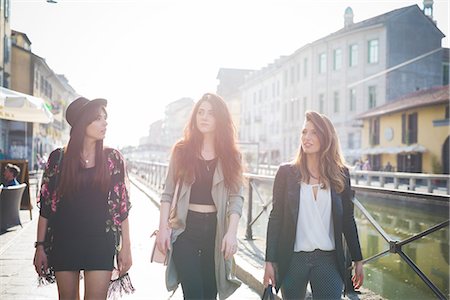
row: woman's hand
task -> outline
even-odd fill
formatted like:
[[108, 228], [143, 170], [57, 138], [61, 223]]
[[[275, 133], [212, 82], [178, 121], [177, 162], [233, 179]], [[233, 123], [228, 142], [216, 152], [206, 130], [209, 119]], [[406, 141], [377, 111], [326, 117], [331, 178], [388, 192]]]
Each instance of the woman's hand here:
[[222, 245], [221, 250], [224, 254], [224, 258], [226, 259], [230, 259], [237, 251], [237, 238], [235, 234], [228, 232], [227, 232], [224, 237], [222, 241]]
[[35, 269], [39, 276], [43, 276], [47, 273], [48, 267], [48, 263], [47, 256], [42, 245], [38, 246], [36, 249], [34, 257], [34, 263]]
[[132, 265], [132, 259], [130, 246], [122, 246], [122, 248], [119, 252], [117, 261], [119, 273], [119, 276], [126, 274]]
[[266, 288], [269, 284], [270, 284], [275, 287], [276, 286], [275, 273], [275, 269], [272, 263], [273, 262], [266, 262], [265, 265], [263, 283]]
[[170, 248], [171, 243], [170, 242], [171, 235], [171, 231], [169, 227], [167, 226], [163, 226], [159, 228], [159, 229], [156, 236], [156, 243], [158, 248], [162, 253], [166, 253]]
[[364, 276], [363, 265], [362, 261], [357, 261], [355, 262], [354, 263], [354, 275], [352, 276], [352, 280], [354, 288], [357, 289], [361, 287], [363, 283], [364, 279]]

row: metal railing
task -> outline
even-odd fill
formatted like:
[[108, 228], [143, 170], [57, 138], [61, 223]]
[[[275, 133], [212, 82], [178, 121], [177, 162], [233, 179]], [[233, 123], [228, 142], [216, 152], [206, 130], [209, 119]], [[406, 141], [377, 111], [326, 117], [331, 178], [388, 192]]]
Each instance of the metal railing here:
[[[397, 240], [389, 236], [380, 225], [357, 199], [353, 196], [353, 203], [388, 244], [390, 248], [364, 260], [363, 263], [368, 263], [389, 254], [398, 254], [405, 262], [431, 290], [435, 294], [438, 299], [447, 299], [446, 297], [420, 269], [403, 251], [402, 247], [423, 237], [449, 226], [449, 220], [445, 221], [403, 240]], [[268, 200], [264, 200], [255, 183], [256, 181], [265, 182], [274, 182], [274, 176], [258, 175], [246, 173], [248, 196], [246, 200], [248, 206], [247, 209], [246, 239], [253, 240], [253, 226], [263, 213], [268, 211], [272, 203], [272, 199]], [[154, 163], [143, 161], [130, 161], [128, 165], [130, 170], [146, 182], [149, 186], [158, 192], [162, 191], [168, 168], [167, 164]], [[262, 208], [253, 219], [253, 214], [254, 194]], [[363, 175], [368, 175], [367, 171], [361, 171]], [[375, 172], [379, 174], [384, 172]]]
[[[350, 170], [350, 174], [354, 185], [379, 187], [400, 190], [404, 190], [431, 193], [438, 193], [450, 195], [450, 175], [442, 174], [430, 174], [416, 173], [398, 172], [376, 171]], [[258, 168], [259, 174], [264, 175], [275, 175], [278, 168], [277, 166], [269, 165], [262, 165], [260, 164]]]

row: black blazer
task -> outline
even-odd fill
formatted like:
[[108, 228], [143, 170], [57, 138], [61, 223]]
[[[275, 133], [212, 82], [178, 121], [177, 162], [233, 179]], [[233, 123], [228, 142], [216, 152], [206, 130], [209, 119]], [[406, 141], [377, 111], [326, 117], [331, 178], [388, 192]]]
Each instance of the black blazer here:
[[[277, 280], [276, 281], [276, 289], [279, 289], [288, 270], [291, 259], [294, 249], [299, 208], [300, 194], [300, 172], [293, 164], [283, 164], [279, 168], [275, 177], [273, 189], [273, 208], [270, 214], [267, 231], [266, 250], [266, 261], [276, 263]], [[357, 261], [362, 260], [362, 256], [360, 246], [354, 215], [354, 206], [352, 200], [352, 193], [350, 185], [350, 178], [348, 170], [346, 169], [346, 185], [343, 193], [337, 193], [331, 187], [332, 209], [332, 215], [334, 227], [334, 232], [336, 252], [338, 267], [344, 282], [346, 282], [345, 277], [345, 265], [342, 234], [345, 238], [353, 261]]]

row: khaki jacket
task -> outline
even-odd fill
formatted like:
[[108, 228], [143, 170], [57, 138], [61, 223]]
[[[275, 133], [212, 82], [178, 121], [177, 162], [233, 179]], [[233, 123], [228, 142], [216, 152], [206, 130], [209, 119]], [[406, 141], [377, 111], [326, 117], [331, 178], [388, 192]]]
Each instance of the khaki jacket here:
[[[221, 247], [222, 240], [228, 228], [228, 216], [234, 213], [241, 216], [244, 197], [243, 196], [243, 187], [236, 193], [231, 193], [225, 186], [221, 162], [219, 159], [213, 177], [213, 181], [211, 193], [215, 205], [217, 210], [217, 225], [215, 243], [215, 273], [219, 299], [225, 299], [231, 295], [242, 283], [235, 277], [235, 266], [234, 259], [225, 260]], [[185, 230], [191, 187], [191, 183], [183, 182], [181, 188], [176, 211], [179, 226], [172, 230], [171, 243], [173, 244], [179, 235]], [[176, 186], [176, 184], [173, 179], [174, 167], [171, 160], [166, 180], [164, 192], [162, 193], [161, 202], [167, 202], [171, 203]], [[172, 260], [172, 251], [170, 251], [168, 265], [166, 271], [166, 286], [169, 291], [173, 291], [177, 288], [179, 281], [174, 264]]]

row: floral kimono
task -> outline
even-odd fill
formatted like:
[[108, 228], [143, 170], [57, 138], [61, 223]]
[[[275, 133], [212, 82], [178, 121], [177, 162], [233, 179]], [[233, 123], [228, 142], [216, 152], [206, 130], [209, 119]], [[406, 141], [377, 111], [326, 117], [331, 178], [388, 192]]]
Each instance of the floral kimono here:
[[[107, 148], [104, 150], [108, 163], [108, 167], [111, 177], [107, 200], [109, 213], [108, 217], [105, 223], [105, 231], [113, 234], [115, 241], [116, 256], [120, 250], [121, 242], [121, 223], [128, 217], [128, 213], [131, 206], [129, 199], [129, 186], [124, 160], [120, 152], [114, 149]], [[53, 219], [60, 203], [64, 199], [58, 198], [56, 189], [58, 185], [64, 154], [64, 149], [60, 148], [55, 150], [51, 153], [45, 168], [42, 180], [39, 203], [40, 205], [40, 215], [48, 220], [48, 224], [44, 247], [47, 255], [51, 257], [53, 240]], [[54, 273], [50, 265], [50, 272], [47, 277], [41, 279], [41, 283], [50, 283], [55, 282]]]

